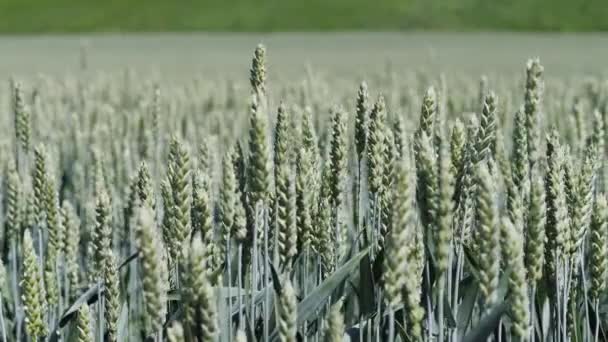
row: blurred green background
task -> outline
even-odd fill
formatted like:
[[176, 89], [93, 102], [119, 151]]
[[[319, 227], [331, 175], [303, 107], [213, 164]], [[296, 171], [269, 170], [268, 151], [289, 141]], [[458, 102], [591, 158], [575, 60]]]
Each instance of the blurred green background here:
[[379, 0], [307, 0], [303, 1], [285, 0], [53, 0], [0, 0], [0, 33], [120, 32], [213, 31], [244, 32], [299, 31], [349, 31], [353, 30], [372, 31], [433, 30], [444, 31], [608, 31], [608, 5], [606, 0]]

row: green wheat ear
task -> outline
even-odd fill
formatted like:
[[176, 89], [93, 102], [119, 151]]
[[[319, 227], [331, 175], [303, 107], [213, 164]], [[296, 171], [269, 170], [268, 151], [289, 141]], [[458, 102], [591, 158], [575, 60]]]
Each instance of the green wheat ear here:
[[54, 177], [49, 177], [47, 181], [45, 195], [44, 204], [46, 215], [46, 224], [48, 232], [48, 244], [47, 253], [53, 252], [54, 253], [60, 253], [63, 249], [64, 237], [64, 233], [63, 227], [60, 223], [59, 202], [59, 196], [56, 189]]
[[312, 208], [312, 197], [310, 192], [312, 180], [311, 178], [313, 173], [310, 153], [307, 149], [301, 148], [297, 154], [296, 167], [296, 178], [295, 182], [296, 200], [296, 218], [298, 251], [305, 251], [310, 245], [312, 240], [313, 228], [311, 208]]
[[529, 336], [530, 322], [529, 302], [528, 293], [528, 284], [526, 281], [526, 270], [524, 264], [524, 244], [522, 235], [513, 225], [508, 219], [503, 219], [501, 225], [503, 240], [501, 245], [504, 250], [506, 268], [510, 270], [507, 289], [513, 326], [512, 327], [514, 333], [518, 338], [523, 339]]
[[95, 270], [95, 277], [101, 278], [103, 275], [104, 260], [109, 250], [111, 251], [112, 234], [111, 225], [111, 211], [110, 198], [104, 189], [97, 197], [95, 207], [95, 225], [93, 233], [94, 239], [93, 243]]
[[[451, 167], [451, 171], [455, 186], [456, 189], [460, 187], [462, 182], [460, 178], [464, 163], [464, 158], [466, 143], [466, 131], [464, 125], [460, 119], [456, 119], [452, 127], [450, 135], [450, 145]], [[457, 194], [455, 191], [454, 198], [457, 202]]]
[[296, 321], [297, 301], [294, 290], [289, 279], [285, 278], [283, 285], [282, 292], [279, 297], [277, 309], [279, 340], [283, 342], [295, 342], [297, 329]]
[[266, 50], [263, 44], [259, 44], [255, 49], [250, 72], [250, 82], [252, 89], [253, 93], [265, 94], [266, 90], [265, 88], [266, 78]]
[[456, 218], [458, 233], [462, 234], [466, 241], [470, 239], [471, 231], [473, 226], [474, 206], [474, 196], [476, 185], [475, 178], [476, 162], [476, 139], [479, 125], [475, 116], [471, 116], [467, 127], [466, 140], [463, 156], [462, 167], [459, 171], [457, 177], [454, 197], [456, 201]]
[[116, 342], [118, 337], [118, 325], [120, 310], [121, 299], [120, 296], [119, 272], [116, 258], [111, 249], [106, 251], [105, 251], [103, 271], [104, 289], [104, 314], [106, 326], [106, 339], [111, 342]]
[[[594, 110], [593, 117], [593, 130], [587, 145], [591, 145], [595, 147], [595, 151], [597, 155], [597, 189], [600, 191], [606, 191], [606, 184], [605, 173], [608, 168], [606, 167], [606, 163], [602, 157], [605, 155], [605, 126], [606, 124], [605, 119], [599, 110]], [[608, 109], [608, 101], [606, 101], [606, 106]]]
[[359, 163], [362, 161], [366, 147], [368, 131], [369, 96], [366, 83], [362, 82], [359, 87], [356, 100], [355, 132], [354, 134], [356, 151]]
[[379, 194], [381, 190], [384, 171], [385, 129], [386, 114], [384, 98], [380, 96], [372, 108], [370, 115], [370, 120], [368, 129], [367, 144], [368, 187], [371, 195], [373, 196]]
[[[166, 179], [160, 183], [160, 190], [163, 206], [163, 213], [161, 227], [163, 239], [167, 246], [171, 261], [178, 260], [179, 254], [179, 237], [175, 232], [175, 217], [173, 212], [175, 209], [173, 202], [173, 197], [171, 193], [171, 187], [168, 180]], [[136, 219], [137, 210], [140, 205], [137, 201], [132, 209], [136, 212], [133, 213], [133, 219]]]
[[598, 164], [595, 146], [591, 144], [587, 146], [583, 152], [582, 165], [579, 166], [580, 171], [576, 180], [576, 188], [574, 195], [575, 204], [571, 215], [572, 235], [572, 244], [570, 253], [573, 255], [581, 249], [583, 242], [586, 238], [592, 212], [596, 185], [596, 173]]
[[21, 181], [16, 170], [14, 168], [9, 171], [6, 188], [6, 214], [5, 221], [6, 237], [9, 241], [13, 241], [14, 239], [18, 238], [21, 225], [24, 219], [23, 215], [25, 214], [22, 208], [23, 200], [23, 193]]
[[192, 189], [193, 187], [192, 194], [191, 219], [193, 232], [199, 232], [205, 242], [212, 241], [214, 237], [212, 205], [210, 191], [211, 183], [207, 175], [202, 170], [197, 170], [193, 176]]
[[[329, 196], [324, 193], [320, 195], [319, 203], [317, 209], [317, 215], [315, 221], [315, 233], [312, 242], [313, 250], [319, 253], [321, 259], [321, 263], [324, 275], [329, 274], [332, 272], [335, 266], [335, 260], [337, 253], [334, 248], [335, 244], [332, 237], [335, 229], [333, 225], [332, 208], [330, 202], [331, 200]], [[323, 177], [327, 178], [326, 173], [327, 173], [325, 169]], [[324, 189], [330, 188], [327, 186], [323, 186]]]
[[198, 160], [197, 168], [206, 174], [211, 174], [212, 170], [213, 170], [212, 159], [213, 158], [212, 151], [210, 151], [210, 143], [206, 137], [200, 144], [198, 148]]
[[396, 294], [387, 288], [388, 299], [395, 304], [400, 297], [404, 302], [408, 334], [415, 340], [422, 339], [422, 320], [424, 316], [424, 309], [420, 306], [420, 301], [422, 272], [425, 260], [422, 226], [416, 220], [415, 189], [416, 169], [413, 163], [411, 148], [405, 149], [403, 156], [396, 162], [394, 174], [395, 178], [395, 193], [393, 209], [393, 229], [391, 233], [396, 237], [388, 242], [391, 246], [387, 250], [393, 250], [402, 239], [409, 240], [400, 246], [406, 260], [401, 260], [401, 253], [386, 254], [386, 265], [393, 264], [390, 268], [398, 272], [400, 267], [406, 270], [400, 273], [386, 272], [385, 277], [386, 287], [400, 287], [400, 295]]
[[603, 154], [605, 151], [605, 126], [606, 124], [603, 117], [601, 112], [598, 110], [594, 110], [593, 117], [593, 130], [590, 139], [589, 143], [595, 146], [598, 153]]
[[146, 119], [145, 115], [140, 115], [138, 121], [136, 143], [137, 141], [137, 148], [138, 156], [142, 159], [146, 159], [150, 158], [150, 150], [151, 148], [149, 140], [150, 140], [150, 131], [147, 126]]
[[164, 247], [158, 237], [156, 225], [154, 219], [154, 213], [149, 207], [143, 206], [138, 210], [136, 222], [136, 236], [137, 244], [141, 255], [139, 255], [141, 268], [142, 284], [146, 320], [149, 324], [152, 332], [158, 331], [162, 326], [164, 322], [166, 310], [166, 302], [165, 298], [168, 287], [168, 283], [166, 265], [166, 260], [164, 256]]
[[411, 183], [413, 176], [409, 158], [405, 157], [395, 163], [395, 185], [396, 189], [394, 197], [393, 213], [393, 228], [389, 233], [389, 237], [387, 241], [384, 263], [384, 284], [387, 300], [389, 305], [394, 309], [402, 299], [402, 293], [406, 280], [406, 273], [408, 269], [408, 251], [411, 247], [410, 236], [411, 232], [415, 229], [415, 213], [413, 209], [414, 203], [414, 187]]
[[437, 114], [437, 97], [435, 89], [433, 87], [429, 87], [426, 91], [423, 98], [422, 102], [420, 119], [419, 126], [417, 134], [424, 133], [429, 136], [432, 136], [434, 132], [434, 128]]
[[405, 154], [404, 150], [407, 146], [409, 140], [406, 134], [405, 121], [402, 116], [398, 116], [394, 118], [393, 125], [392, 129], [393, 129], [394, 142], [396, 151], [396, 155], [399, 159]]
[[537, 286], [542, 277], [543, 273], [545, 242], [546, 207], [545, 200], [545, 185], [543, 180], [536, 167], [532, 172], [531, 187], [527, 215], [526, 234], [525, 255], [528, 278], [533, 286]]
[[421, 305], [420, 299], [421, 293], [421, 280], [422, 266], [417, 264], [417, 258], [412, 258], [408, 263], [408, 268], [413, 274], [417, 274], [421, 276], [406, 277], [406, 281], [404, 285], [402, 296], [403, 296], [406, 315], [407, 329], [408, 334], [415, 340], [422, 340], [423, 336], [422, 323], [425, 315], [425, 311]]
[[477, 143], [476, 150], [477, 148], [477, 160], [480, 161], [495, 157], [497, 140], [496, 131], [496, 97], [493, 92], [489, 92], [485, 97], [480, 119], [480, 124], [478, 132]]
[[526, 79], [524, 103], [524, 111], [526, 119], [526, 127], [529, 164], [530, 170], [536, 164], [539, 158], [540, 148], [540, 132], [539, 127], [542, 111], [542, 97], [544, 85], [542, 77], [544, 69], [540, 62], [539, 58], [528, 60], [526, 67]]
[[231, 233], [235, 240], [239, 244], [243, 244], [247, 237], [247, 225], [246, 210], [244, 205], [241, 199], [237, 197], [235, 201], [234, 216], [234, 223], [233, 228]]
[[334, 207], [339, 208], [343, 201], [343, 186], [344, 182], [343, 178], [347, 175], [347, 139], [346, 124], [347, 116], [343, 108], [338, 107], [333, 110], [331, 134], [330, 161], [331, 174], [330, 179], [332, 203]]
[[167, 173], [169, 189], [171, 193], [168, 213], [172, 219], [170, 223], [171, 229], [170, 250], [172, 253], [171, 257], [174, 261], [179, 255], [178, 251], [180, 247], [189, 237], [191, 233], [191, 206], [190, 199], [191, 195], [190, 158], [185, 146], [174, 136], [171, 140], [169, 147], [169, 167]]
[[569, 249], [569, 240], [570, 218], [568, 210], [564, 170], [564, 151], [560, 144], [557, 131], [553, 130], [547, 138], [547, 148], [546, 152], [547, 164], [547, 169], [545, 182], [546, 194], [545, 198], [547, 210], [545, 232], [547, 238], [545, 249], [545, 258], [546, 276], [550, 279], [554, 279], [557, 265]]
[[436, 161], [436, 153], [433, 145], [432, 136], [427, 135], [425, 131], [421, 131], [420, 135], [415, 139], [414, 144], [417, 172], [417, 197], [420, 213], [421, 223], [426, 231], [432, 231], [432, 226], [437, 212], [438, 204], [437, 202], [439, 190], [438, 168]]
[[595, 301], [598, 300], [606, 288], [606, 278], [608, 275], [608, 203], [604, 194], [597, 197], [592, 216], [590, 228], [589, 241], [589, 270], [591, 283], [590, 290], [590, 298]]
[[477, 179], [476, 198], [476, 213], [477, 229], [474, 233], [474, 239], [477, 252], [480, 260], [479, 269], [479, 278], [481, 294], [487, 308], [496, 302], [500, 267], [500, 230], [496, 228], [498, 224], [498, 208], [496, 198], [496, 190], [494, 186], [494, 179], [488, 167], [487, 163], [481, 163], [477, 168], [476, 175]]
[[43, 145], [38, 145], [34, 151], [34, 167], [32, 177], [33, 187], [36, 224], [41, 224], [45, 216], [45, 202], [48, 190], [48, 184], [47, 161], [48, 157]]
[[386, 127], [385, 138], [384, 163], [382, 185], [382, 190], [380, 194], [380, 223], [379, 228], [378, 241], [380, 248], [383, 248], [386, 234], [392, 229], [392, 209], [395, 190], [393, 188], [395, 163], [398, 153], [395, 144], [394, 135], [390, 128]]
[[280, 228], [285, 232], [285, 217], [281, 218], [279, 211], [284, 215], [286, 210], [285, 205], [285, 191], [286, 181], [289, 181], [291, 158], [292, 156], [290, 146], [291, 139], [290, 138], [290, 116], [285, 107], [282, 101], [278, 107], [277, 118], [274, 134], [273, 158], [274, 166], [275, 192], [270, 192], [272, 205], [270, 207], [271, 229], [268, 230], [269, 235], [268, 237], [270, 254], [274, 254], [275, 234], [275, 230]]
[[14, 95], [13, 104], [14, 124], [16, 137], [21, 147], [26, 154], [30, 151], [31, 120], [29, 111], [26, 109], [22, 87], [19, 82], [13, 82], [13, 97]]
[[526, 203], [531, 180], [530, 175], [528, 152], [528, 144], [526, 126], [526, 117], [523, 107], [515, 113], [512, 137], [512, 177], [514, 185], [523, 195], [524, 203]]
[[319, 150], [317, 134], [314, 125], [311, 109], [307, 107], [304, 111], [301, 123], [302, 141], [302, 146], [310, 152], [313, 169], [317, 174], [320, 167], [319, 164], [319, 156], [320, 158]]
[[77, 319], [77, 342], [93, 342], [94, 340], [93, 333], [91, 329], [91, 316], [89, 307], [86, 303], [78, 310]]
[[276, 125], [274, 132], [274, 156], [275, 176], [276, 178], [276, 169], [278, 166], [288, 162], [290, 146], [290, 116], [283, 102], [281, 102], [278, 108], [277, 114]]
[[217, 313], [216, 308], [213, 288], [208, 276], [207, 266], [209, 253], [200, 236], [196, 234], [193, 239], [191, 245], [183, 250], [184, 254], [182, 258], [184, 263], [183, 270], [184, 283], [182, 289], [182, 294], [184, 302], [185, 320], [186, 329], [191, 330], [194, 335], [199, 337], [200, 341], [211, 342], [215, 341], [218, 331]]
[[451, 161], [448, 144], [443, 137], [439, 143], [439, 151], [438, 162], [439, 166], [438, 175], [438, 182], [439, 188], [437, 201], [437, 209], [435, 221], [435, 231], [434, 236], [436, 252], [436, 264], [440, 275], [447, 271], [449, 264], [450, 245], [452, 238], [452, 229], [454, 205], [452, 200], [454, 196], [454, 182], [450, 167]]
[[289, 163], [285, 162], [277, 166], [276, 191], [276, 240], [280, 265], [286, 272], [290, 272], [292, 258], [296, 255], [297, 249], [297, 230], [296, 223], [294, 219], [295, 210], [294, 194], [291, 182], [291, 172]]
[[247, 166], [247, 185], [251, 206], [256, 207], [258, 203], [267, 204], [270, 192], [270, 170], [266, 114], [262, 112], [258, 105], [258, 98], [255, 94], [252, 98], [250, 117], [249, 142], [249, 154]]
[[228, 151], [224, 156], [222, 163], [222, 178], [219, 193], [218, 213], [220, 226], [221, 244], [222, 254], [225, 258], [229, 258], [231, 256], [225, 254], [229, 251], [227, 251], [235, 224], [236, 201], [239, 200], [237, 192], [237, 181], [233, 165], [233, 151]]
[[33, 192], [23, 194], [25, 198], [23, 206], [24, 206], [23, 211], [23, 217], [21, 221], [21, 228], [23, 231], [29, 229], [34, 229], [37, 223], [37, 217], [36, 210], [35, 197]]
[[59, 221], [59, 214], [58, 201], [53, 178], [47, 175], [46, 188], [44, 193], [43, 204], [46, 221], [46, 230], [48, 234], [48, 239], [45, 258], [44, 259], [44, 281], [47, 291], [47, 300], [49, 305], [54, 305], [58, 303], [59, 299], [59, 295], [56, 272], [57, 272], [57, 258], [59, 254], [63, 249], [63, 228]]
[[136, 193], [140, 203], [144, 203], [153, 209], [156, 207], [156, 202], [154, 192], [154, 187], [150, 173], [149, 168], [146, 162], [143, 160], [137, 172], [136, 185]]
[[28, 334], [33, 340], [41, 337], [46, 336], [48, 329], [44, 317], [47, 307], [44, 288], [42, 282], [40, 265], [35, 251], [31, 234], [29, 230], [26, 230], [23, 239], [23, 267], [21, 285], [22, 298], [25, 314], [25, 327]]
[[345, 242], [347, 239], [347, 232], [343, 224], [341, 213], [345, 195], [344, 190], [345, 180], [348, 176], [348, 147], [346, 127], [347, 116], [343, 108], [338, 107], [333, 110], [331, 132], [331, 138], [329, 156], [329, 167], [331, 171], [329, 175], [329, 186], [332, 207], [334, 212], [332, 215], [332, 223], [334, 227], [338, 227], [338, 229], [334, 229], [335, 234], [335, 243], [338, 250], [337, 252], [339, 256], [345, 247]]

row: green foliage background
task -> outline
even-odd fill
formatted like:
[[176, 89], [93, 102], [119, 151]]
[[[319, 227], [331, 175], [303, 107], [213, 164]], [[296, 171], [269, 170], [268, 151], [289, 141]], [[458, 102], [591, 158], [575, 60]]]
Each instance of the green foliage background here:
[[608, 6], [604, 0], [383, 0], [308, 0], [304, 1], [284, 0], [85, 0], [0, 0], [0, 33], [115, 32], [204, 31], [260, 32], [281, 31], [332, 31], [355, 30], [378, 31], [412, 30], [469, 31], [507, 30], [524, 31], [608, 31]]

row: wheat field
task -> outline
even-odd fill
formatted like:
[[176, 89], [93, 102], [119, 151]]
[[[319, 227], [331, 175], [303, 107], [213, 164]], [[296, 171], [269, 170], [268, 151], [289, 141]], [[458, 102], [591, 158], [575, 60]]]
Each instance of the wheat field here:
[[[102, 62], [103, 38], [63, 51], [60, 37], [47, 56], [36, 54], [42, 42], [11, 41], [17, 46], [0, 69], [8, 81], [0, 87], [0, 128], [1, 197], [0, 335], [3, 341], [390, 341], [607, 341], [608, 337], [608, 210], [605, 124], [608, 112], [608, 89], [599, 48], [587, 63], [576, 48], [557, 56], [551, 52], [552, 37], [519, 41], [505, 34], [506, 45], [468, 59], [470, 51], [445, 38], [445, 44], [424, 49], [424, 34], [416, 34], [409, 49], [389, 48], [392, 35], [374, 55], [373, 49], [329, 47], [311, 52], [301, 46], [291, 51], [280, 36], [265, 39], [278, 49], [235, 44], [223, 54], [216, 50], [201, 58], [222, 60], [223, 67], [203, 69], [193, 53], [172, 64], [164, 51], [148, 64], [117, 71], [121, 54]], [[153, 43], [128, 48], [133, 62], [155, 51]], [[603, 36], [570, 39], [571, 46], [602, 42]], [[27, 66], [47, 57], [52, 65], [31, 71]], [[509, 50], [519, 42], [530, 49]], [[0, 40], [0, 46], [10, 46], [11, 39]], [[15, 51], [27, 51], [22, 62]], [[479, 34], [478, 42], [492, 39]]]

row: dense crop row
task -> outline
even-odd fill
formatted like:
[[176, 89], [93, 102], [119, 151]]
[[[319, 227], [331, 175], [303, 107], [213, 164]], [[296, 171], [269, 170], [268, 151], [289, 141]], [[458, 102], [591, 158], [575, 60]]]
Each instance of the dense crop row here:
[[359, 85], [309, 72], [304, 81], [296, 85], [267, 82], [266, 51], [261, 45], [255, 51], [247, 90], [236, 83], [199, 80], [190, 84], [152, 83], [135, 75], [99, 77], [84, 74], [64, 80], [41, 78], [26, 85], [11, 80], [1, 157], [3, 166], [0, 298], [0, 322], [3, 340], [100, 341], [340, 341], [347, 336], [356, 341], [606, 341], [608, 245], [608, 216], [605, 129], [608, 89], [599, 79], [556, 80], [545, 87], [540, 61], [529, 60], [524, 78], [501, 75], [476, 83], [475, 76], [458, 78], [388, 70]]

